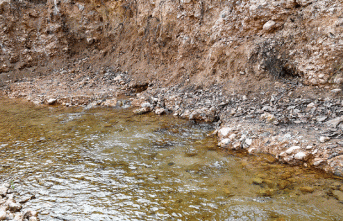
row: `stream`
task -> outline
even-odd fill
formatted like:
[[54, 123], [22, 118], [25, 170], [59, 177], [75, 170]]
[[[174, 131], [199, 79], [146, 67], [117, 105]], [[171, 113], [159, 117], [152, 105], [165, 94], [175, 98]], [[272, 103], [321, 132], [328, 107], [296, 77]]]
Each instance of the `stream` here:
[[29, 208], [39, 211], [40, 220], [216, 220], [343, 220], [343, 205], [338, 196], [343, 190], [343, 183], [341, 179], [304, 167], [284, 165], [277, 162], [271, 155], [250, 155], [218, 149], [215, 137], [208, 136], [214, 129], [212, 124], [182, 120], [169, 115], [161, 116], [150, 114], [133, 116], [132, 109], [128, 108], [38, 106], [19, 100], [0, 98], [0, 178], [2, 182], [10, 182], [15, 192], [19, 195], [31, 194], [36, 197], [24, 204], [24, 208]]

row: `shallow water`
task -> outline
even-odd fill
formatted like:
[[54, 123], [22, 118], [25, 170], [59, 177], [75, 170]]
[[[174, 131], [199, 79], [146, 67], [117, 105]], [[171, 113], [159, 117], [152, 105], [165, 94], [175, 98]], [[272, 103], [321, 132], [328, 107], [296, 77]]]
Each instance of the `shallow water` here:
[[213, 129], [210, 125], [181, 120], [171, 116], [141, 115], [132, 115], [132, 109], [97, 108], [93, 109], [43, 106], [39, 107], [17, 100], [0, 99], [0, 179], [11, 182], [14, 190], [23, 195], [30, 193], [37, 197], [25, 204], [25, 208], [31, 208], [39, 211], [41, 220], [342, 220], [343, 204], [338, 201], [333, 191], [343, 191], [343, 181], [309, 169], [278, 164], [272, 157], [267, 155], [253, 156], [217, 150], [215, 139], [207, 136]]

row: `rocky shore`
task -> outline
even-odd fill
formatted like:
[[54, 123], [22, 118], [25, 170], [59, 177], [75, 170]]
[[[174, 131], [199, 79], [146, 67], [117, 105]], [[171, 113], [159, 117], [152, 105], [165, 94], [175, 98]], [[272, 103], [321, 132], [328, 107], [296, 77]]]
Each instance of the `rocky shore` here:
[[23, 209], [23, 205], [30, 200], [34, 198], [34, 196], [30, 195], [18, 196], [18, 194], [14, 192], [12, 188], [11, 189], [11, 184], [5, 183], [1, 184], [0, 185], [0, 220], [26, 221], [37, 221], [39, 220], [37, 211], [29, 210], [25, 210]]
[[127, 73], [107, 68], [103, 68], [93, 74], [86, 74], [80, 71], [76, 73], [69, 70], [62, 70], [51, 75], [42, 76], [37, 78], [25, 79], [19, 82], [7, 82], [8, 86], [3, 89], [6, 95], [14, 98], [23, 97], [36, 104], [54, 105], [58, 104], [67, 106], [80, 105], [89, 107], [98, 106], [116, 107], [121, 106], [127, 107], [132, 106], [137, 107], [133, 112], [140, 114], [151, 112], [158, 114], [171, 114], [177, 117], [198, 121], [215, 122], [217, 129], [213, 134], [217, 135], [219, 139], [218, 147], [246, 151], [251, 154], [266, 153], [273, 155], [279, 162], [295, 165], [318, 168], [332, 174], [343, 177], [343, 143], [342, 139], [343, 121], [343, 101], [341, 97], [341, 89], [324, 87], [320, 88], [303, 85], [295, 80], [277, 80], [265, 90], [243, 93], [229, 92], [219, 85], [204, 88], [191, 84], [184, 83], [169, 87], [161, 86], [156, 83], [145, 84], [132, 80]]

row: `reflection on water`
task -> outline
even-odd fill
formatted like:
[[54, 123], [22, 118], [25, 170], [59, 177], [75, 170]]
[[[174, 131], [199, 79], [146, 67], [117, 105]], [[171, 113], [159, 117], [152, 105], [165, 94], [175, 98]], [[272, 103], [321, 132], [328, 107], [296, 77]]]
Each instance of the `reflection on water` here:
[[343, 182], [308, 169], [279, 165], [270, 155], [249, 156], [224, 152], [216, 149], [216, 139], [205, 136], [214, 128], [207, 124], [198, 124], [168, 116], [142, 115], [132, 115], [132, 110], [100, 108], [94, 109], [54, 107], [38, 107], [17, 101], [1, 99], [0, 104], [0, 176], [1, 180], [14, 181], [14, 189], [21, 194], [32, 193], [37, 197], [24, 206], [39, 210], [41, 220], [340, 220], [343, 213], [343, 204], [338, 201], [338, 195], [343, 189]]

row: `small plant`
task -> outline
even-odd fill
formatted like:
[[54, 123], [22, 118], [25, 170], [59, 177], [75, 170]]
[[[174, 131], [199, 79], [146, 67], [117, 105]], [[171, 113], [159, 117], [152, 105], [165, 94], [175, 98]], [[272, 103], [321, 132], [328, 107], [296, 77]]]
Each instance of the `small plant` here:
[[14, 188], [14, 181], [12, 179], [10, 182], [10, 186], [14, 191], [15, 186]]

